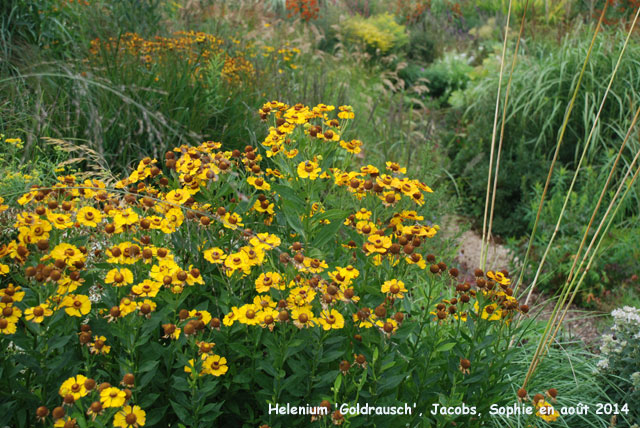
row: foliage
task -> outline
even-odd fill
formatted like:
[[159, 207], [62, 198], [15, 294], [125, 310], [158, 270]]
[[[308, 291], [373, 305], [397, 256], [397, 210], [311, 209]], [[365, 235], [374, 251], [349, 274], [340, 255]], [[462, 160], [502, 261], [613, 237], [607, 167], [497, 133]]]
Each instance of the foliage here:
[[343, 25], [343, 30], [346, 36], [347, 40], [364, 45], [370, 53], [375, 53], [379, 51], [384, 54], [394, 50], [398, 50], [408, 43], [408, 38], [404, 26], [397, 23], [393, 14], [388, 13], [384, 13], [367, 18], [359, 16], [355, 16], [348, 19]]
[[465, 89], [469, 80], [469, 74], [473, 69], [469, 64], [466, 55], [453, 52], [448, 52], [433, 64], [426, 68], [422, 76], [428, 81], [427, 86], [431, 97], [441, 99], [443, 103], [447, 102], [450, 95], [455, 91], [461, 90]]
[[[588, 166], [581, 174], [577, 186], [580, 190], [571, 193], [560, 228], [547, 256], [543, 272], [543, 280], [539, 282], [538, 289], [552, 293], [562, 287], [566, 280], [574, 262], [573, 254], [577, 251], [584, 233], [585, 225], [589, 223], [597, 198], [602, 190], [603, 178], [607, 176], [610, 166], [606, 165], [598, 171]], [[576, 303], [583, 305], [603, 304], [603, 297], [617, 297], [636, 282], [631, 279], [640, 267], [640, 256], [635, 244], [640, 234], [633, 217], [625, 219], [621, 216], [616, 222], [618, 226], [608, 234], [599, 255], [591, 267], [576, 297]], [[573, 174], [565, 168], [560, 168], [553, 177], [552, 187], [542, 211], [528, 272], [535, 272], [554, 230], [564, 202]], [[533, 225], [542, 192], [542, 185], [536, 184], [525, 218]], [[601, 217], [612, 196], [612, 192], [608, 192], [603, 200], [602, 206], [595, 221]], [[622, 211], [633, 212], [635, 207], [627, 202]], [[607, 158], [611, 159], [615, 157], [615, 153], [608, 153]]]
[[[501, 158], [498, 199], [494, 216], [494, 232], [506, 236], [521, 236], [527, 231], [528, 221], [523, 215], [522, 208], [531, 205], [530, 192], [535, 183], [544, 182], [550, 159], [555, 149], [560, 128], [580, 70], [584, 61], [592, 33], [583, 28], [575, 30], [575, 37], [569, 34], [559, 46], [546, 42], [530, 45], [519, 57], [513, 77]], [[483, 209], [498, 80], [498, 74], [490, 61], [486, 63], [494, 72], [486, 73], [476, 72], [477, 79], [463, 94], [465, 109], [461, 142], [449, 146], [449, 152], [456, 167], [458, 183], [464, 195], [468, 195], [472, 214], [481, 216]], [[558, 163], [570, 169], [575, 168], [607, 85], [624, 37], [620, 32], [609, 32], [598, 38], [583, 79], [582, 86], [571, 115], [559, 154]], [[597, 169], [606, 157], [600, 156], [610, 148], [619, 146], [631, 122], [630, 106], [640, 103], [638, 92], [628, 82], [638, 80], [640, 45], [634, 42], [628, 46], [600, 119], [600, 124], [595, 130], [586, 163]], [[637, 147], [637, 139], [632, 138], [623, 154], [623, 164], [628, 164]]]
[[[613, 403], [637, 403], [640, 398], [640, 309], [626, 306], [612, 311], [614, 322], [611, 334], [604, 335], [601, 349], [601, 359], [598, 364], [601, 381], [606, 388], [608, 395]], [[640, 424], [640, 410], [633, 404], [629, 406], [631, 411], [630, 418], [634, 424]]]

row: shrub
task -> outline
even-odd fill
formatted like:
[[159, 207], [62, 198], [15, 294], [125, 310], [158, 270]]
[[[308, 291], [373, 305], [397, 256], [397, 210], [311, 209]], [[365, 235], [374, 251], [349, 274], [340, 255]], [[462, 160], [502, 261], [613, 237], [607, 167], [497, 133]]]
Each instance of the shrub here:
[[396, 23], [394, 15], [387, 12], [367, 18], [359, 16], [355, 16], [348, 19], [343, 25], [343, 30], [348, 40], [361, 44], [371, 53], [375, 53], [378, 51], [383, 54], [399, 49], [408, 43], [408, 38], [403, 25]]
[[[372, 165], [351, 169], [362, 142], [348, 138], [347, 124], [355, 116], [350, 106], [289, 106], [273, 101], [262, 106], [259, 116], [271, 124], [261, 150], [248, 145], [245, 150], [224, 151], [219, 143], [208, 141], [196, 146], [180, 146], [166, 153], [164, 172], [157, 160], [144, 158], [130, 175], [111, 186], [97, 179], [81, 180], [72, 175], [60, 176], [54, 186], [35, 186], [17, 200], [18, 206], [2, 206], [1, 291], [0, 344], [3, 348], [0, 423], [20, 427], [33, 424], [36, 418], [67, 420], [124, 426], [123, 418], [147, 426], [237, 426], [241, 425], [308, 426], [310, 418], [269, 414], [269, 406], [286, 403], [330, 407], [320, 424], [345, 420], [352, 426], [370, 425], [374, 419], [388, 426], [423, 421], [439, 426], [453, 420], [474, 427], [481, 423], [471, 415], [428, 414], [434, 403], [447, 406], [475, 403], [478, 413], [486, 413], [490, 404], [514, 399], [505, 386], [515, 354], [509, 342], [523, 332], [509, 321], [522, 310], [510, 290], [507, 272], [478, 273], [475, 285], [458, 280], [458, 273], [429, 252], [429, 241], [438, 231], [438, 225], [426, 225], [421, 208], [431, 189], [420, 181], [406, 177], [404, 167], [388, 161], [382, 170]], [[410, 406], [411, 414], [382, 416], [341, 414], [338, 404], [353, 406], [365, 400], [376, 405]]]
[[431, 97], [441, 99], [443, 103], [446, 103], [450, 95], [455, 91], [465, 89], [469, 78], [469, 74], [473, 69], [469, 64], [466, 55], [450, 52], [445, 54], [443, 58], [439, 59], [425, 70], [422, 77], [426, 78], [428, 82], [429, 94]]

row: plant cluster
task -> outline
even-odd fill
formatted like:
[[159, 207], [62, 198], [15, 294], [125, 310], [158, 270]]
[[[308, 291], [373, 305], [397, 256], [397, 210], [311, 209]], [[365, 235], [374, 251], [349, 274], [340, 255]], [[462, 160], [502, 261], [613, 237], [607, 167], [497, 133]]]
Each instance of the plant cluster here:
[[358, 15], [349, 18], [343, 25], [343, 31], [347, 39], [352, 42], [362, 44], [366, 49], [372, 53], [379, 51], [383, 54], [388, 53], [393, 50], [398, 50], [408, 43], [408, 38], [404, 26], [397, 23], [394, 15], [387, 12], [380, 14], [365, 18]]
[[405, 25], [410, 25], [415, 23], [422, 18], [423, 14], [429, 10], [431, 6], [431, 0], [396, 0], [396, 6], [395, 15], [401, 17]]
[[307, 22], [314, 20], [318, 18], [320, 9], [318, 4], [318, 0], [286, 0], [286, 9], [288, 12], [288, 18], [291, 18], [295, 16], [298, 16]]
[[182, 31], [175, 33], [173, 37], [163, 37], [157, 36], [151, 40], [146, 40], [137, 34], [127, 33], [116, 39], [112, 37], [105, 41], [95, 39], [91, 41], [90, 53], [97, 66], [106, 58], [111, 62], [141, 64], [150, 70], [155, 64], [169, 61], [186, 63], [193, 72], [194, 76], [199, 79], [203, 79], [209, 63], [219, 55], [222, 59], [223, 63], [221, 75], [229, 83], [241, 83], [244, 77], [254, 75], [254, 65], [241, 55], [232, 55], [223, 48], [224, 41], [209, 34], [191, 31], [187, 32]]
[[[83, 425], [90, 419], [122, 427], [182, 423], [191, 426], [268, 422], [272, 426], [305, 424], [309, 421], [269, 415], [266, 406], [284, 402], [330, 405], [331, 414], [317, 420], [322, 424], [350, 421], [352, 427], [368, 423], [366, 417], [341, 414], [334, 405], [341, 402], [357, 404], [359, 397], [379, 403], [419, 402], [425, 414], [434, 402], [454, 404], [471, 400], [486, 405], [505, 398], [504, 388], [496, 385], [507, 374], [514, 315], [528, 311], [513, 297], [507, 272], [477, 271], [474, 284], [456, 279], [459, 273], [428, 252], [429, 242], [439, 227], [425, 223], [420, 210], [431, 188], [405, 176], [405, 168], [389, 161], [382, 170], [372, 165], [351, 169], [353, 158], [361, 149], [362, 141], [343, 138], [354, 113], [350, 107], [288, 105], [274, 101], [261, 106], [260, 116], [271, 123], [262, 151], [249, 145], [243, 151], [222, 151], [220, 143], [208, 141], [194, 147], [182, 146], [166, 153], [164, 170], [155, 159], [144, 158], [130, 175], [111, 187], [97, 179], [78, 180], [72, 175], [60, 176], [52, 187], [36, 186], [19, 198], [16, 207], [2, 206], [3, 214], [16, 217], [2, 229], [2, 313], [0, 327], [3, 352], [2, 423], [21, 427], [52, 416], [57, 426]], [[417, 420], [417, 413], [387, 417], [389, 422]], [[437, 415], [432, 422], [445, 421], [446, 415]]]

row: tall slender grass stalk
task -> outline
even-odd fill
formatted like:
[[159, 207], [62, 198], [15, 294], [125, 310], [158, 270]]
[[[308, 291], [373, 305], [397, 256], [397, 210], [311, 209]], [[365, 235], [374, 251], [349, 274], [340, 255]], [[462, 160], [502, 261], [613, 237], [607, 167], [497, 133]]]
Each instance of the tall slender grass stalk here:
[[487, 241], [484, 243], [485, 247], [483, 252], [484, 258], [481, 263], [483, 271], [486, 267], [486, 256], [488, 252], [488, 248], [491, 238], [491, 234], [495, 204], [495, 197], [497, 190], [497, 185], [499, 173], [500, 159], [504, 137], [504, 133], [506, 120], [506, 115], [513, 76], [517, 60], [520, 43], [523, 33], [526, 16], [526, 12], [528, 8], [529, 0], [527, 0], [524, 8], [519, 30], [519, 34], [517, 39], [513, 57], [512, 59], [510, 72], [506, 90], [501, 121], [500, 137], [496, 157], [496, 167], [494, 175], [493, 191], [492, 196], [490, 214], [487, 235]]
[[608, 3], [605, 3], [597, 24], [584, 62], [575, 88], [564, 118], [554, 153], [541, 197], [536, 216], [523, 261], [522, 268], [518, 279], [516, 285], [521, 283], [527, 264], [528, 259], [540, 218], [546, 194], [548, 190], [552, 175], [564, 137], [569, 119], [573, 109], [589, 59], [602, 24]]
[[[553, 340], [576, 294], [578, 288], [581, 284], [592, 262], [595, 258], [596, 252], [593, 253], [587, 267], [584, 271], [577, 286], [573, 290], [572, 297], [566, 305], [565, 304], [570, 291], [576, 282], [577, 276], [573, 278], [570, 283], [568, 278], [563, 287], [561, 297], [556, 304], [552, 314], [541, 337], [523, 385], [524, 387], [537, 366], [545, 351]], [[609, 205], [607, 210], [603, 216], [588, 248], [578, 268], [580, 272], [593, 245], [598, 236], [603, 225], [628, 177], [640, 155], [640, 149], [634, 158]], [[636, 112], [632, 123], [626, 135], [624, 145], [631, 134], [640, 114], [640, 106]], [[637, 171], [628, 187], [630, 189], [637, 176]], [[558, 320], [558, 313], [564, 307], [563, 316]], [[625, 198], [621, 198], [615, 212], [623, 202]], [[599, 204], [594, 210], [594, 215], [598, 212]], [[589, 229], [587, 229], [583, 238], [585, 241]], [[608, 183], [603, 187], [603, 195], [606, 190]], [[553, 328], [554, 333], [549, 337], [549, 334]], [[607, 230], [613, 219], [611, 216]], [[626, 198], [628, 191], [624, 195]]]
[[481, 246], [481, 265], [484, 265], [484, 261], [486, 256], [484, 253], [485, 247], [487, 219], [487, 213], [489, 204], [491, 176], [492, 176], [493, 160], [495, 143], [497, 132], [497, 124], [503, 75], [508, 37], [511, 12], [512, 0], [510, 0], [508, 7], [507, 17], [500, 67], [499, 79], [497, 92], [494, 118], [490, 153], [489, 168], [487, 180], [487, 184], [485, 204], [483, 220], [483, 228]]
[[[617, 61], [601, 102], [589, 134], [586, 141], [570, 185], [567, 192], [563, 205], [552, 235], [548, 243], [533, 280], [528, 289], [528, 293], [524, 304], [528, 304], [529, 300], [534, 289], [547, 257], [559, 229], [561, 223], [572, 192], [581, 168], [583, 162], [586, 155], [600, 118], [603, 108], [608, 96], [614, 80], [616, 76], [623, 56], [625, 52], [640, 12], [640, 6], [636, 12], [635, 16], [617, 60]], [[514, 293], [516, 293], [520, 284], [520, 280], [514, 287]]]
[[[546, 344], [548, 350], [548, 345], [552, 343], [556, 336], [569, 308], [572, 303], [590, 268], [598, 253], [599, 248], [605, 238], [608, 231], [619, 209], [622, 205], [637, 178], [640, 168], [638, 168], [631, 179], [625, 191], [615, 208], [602, 234], [595, 234], [588, 248], [590, 249], [598, 236], [600, 238], [594, 249], [584, 270], [574, 289], [569, 301], [565, 306], [563, 313], [550, 338]], [[537, 360], [535, 365], [530, 367], [529, 371], [525, 380], [523, 387], [525, 386], [527, 381], [533, 373], [543, 358], [545, 354], [541, 354]], [[598, 228], [598, 233], [602, 225], [613, 204], [624, 184], [623, 180], [614, 197]], [[640, 155], [640, 151], [638, 151], [634, 159], [634, 163]], [[625, 177], [627, 178], [633, 168], [629, 168]], [[587, 259], [584, 257], [579, 267], [582, 268], [583, 262]], [[571, 284], [572, 286], [577, 277], [575, 277]]]
[[[610, 212], [614, 204], [616, 199], [624, 185], [626, 179], [633, 168], [640, 154], [640, 149], [634, 158], [609, 205], [598, 226], [584, 255], [576, 271], [584, 273], [575, 287], [574, 286], [577, 276], [573, 278], [574, 269], [580, 254], [580, 250], [586, 241], [590, 227], [593, 222], [605, 193], [616, 165], [614, 163], [609, 177], [604, 186], [588, 226], [585, 231], [579, 250], [575, 257], [572, 269], [563, 288], [563, 293], [559, 307], [564, 307], [563, 313], [558, 322], [554, 317], [553, 323], [555, 327], [553, 333], [548, 341], [547, 347], [553, 341], [576, 294], [577, 290], [582, 283], [584, 277], [597, 253], [598, 245], [592, 254], [587, 268], [583, 271], [582, 268], [589, 255], [594, 242], [599, 236], [603, 224]], [[621, 146], [621, 152], [629, 138], [637, 121], [640, 116], [640, 106], [636, 112], [631, 126]], [[569, 293], [573, 289], [572, 298], [565, 304], [566, 299]], [[620, 199], [620, 205], [624, 199]], [[633, 182], [628, 185], [632, 186]]]

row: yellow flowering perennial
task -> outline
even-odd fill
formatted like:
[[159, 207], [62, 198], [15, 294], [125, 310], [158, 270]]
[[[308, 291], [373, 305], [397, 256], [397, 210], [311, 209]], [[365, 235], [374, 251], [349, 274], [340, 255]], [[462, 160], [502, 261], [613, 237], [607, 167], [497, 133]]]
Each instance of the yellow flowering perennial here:
[[[385, 341], [401, 330], [406, 320], [403, 310], [410, 307], [419, 288], [415, 283], [427, 275], [442, 276], [452, 284], [449, 301], [442, 298], [423, 312], [437, 323], [464, 321], [470, 316], [491, 321], [508, 321], [521, 309], [512, 294], [508, 273], [490, 271], [476, 278], [476, 284], [458, 281], [455, 274], [428, 252], [429, 242], [438, 232], [439, 226], [425, 221], [424, 204], [431, 190], [426, 184], [407, 176], [407, 169], [392, 161], [380, 168], [369, 164], [353, 170], [347, 166], [365, 143], [344, 137], [355, 114], [350, 106], [303, 106], [271, 101], [262, 106], [258, 115], [270, 125], [261, 148], [247, 146], [243, 150], [225, 150], [220, 142], [206, 141], [196, 146], [182, 145], [166, 153], [164, 164], [146, 157], [112, 188], [99, 180], [80, 181], [72, 175], [62, 176], [50, 187], [33, 187], [18, 200], [14, 221], [0, 243], [0, 275], [23, 279], [19, 286], [3, 281], [1, 296], [0, 334], [10, 336], [29, 327], [45, 333], [51, 323], [62, 321], [79, 328], [78, 339], [91, 371], [123, 354], [132, 369], [143, 363], [127, 356], [140, 336], [151, 337], [149, 350], [172, 346], [183, 352], [167, 368], [182, 367], [192, 385], [233, 373], [233, 361], [227, 361], [228, 345], [218, 348], [216, 336], [221, 329], [226, 344], [231, 334], [250, 329], [268, 334], [277, 329], [330, 335], [339, 330], [374, 333]], [[84, 405], [92, 419], [104, 414], [102, 409], [114, 408], [113, 425], [117, 427], [144, 426], [147, 413], [132, 402], [132, 386], [125, 382], [123, 389], [106, 383], [97, 388], [86, 372], [64, 380], [58, 392], [66, 404]], [[122, 50], [158, 61], [169, 46], [192, 60], [192, 51], [219, 49], [220, 41], [204, 34], [188, 32], [175, 39], [143, 40], [133, 35], [124, 35]], [[97, 41], [93, 43], [94, 52], [102, 47]]]

